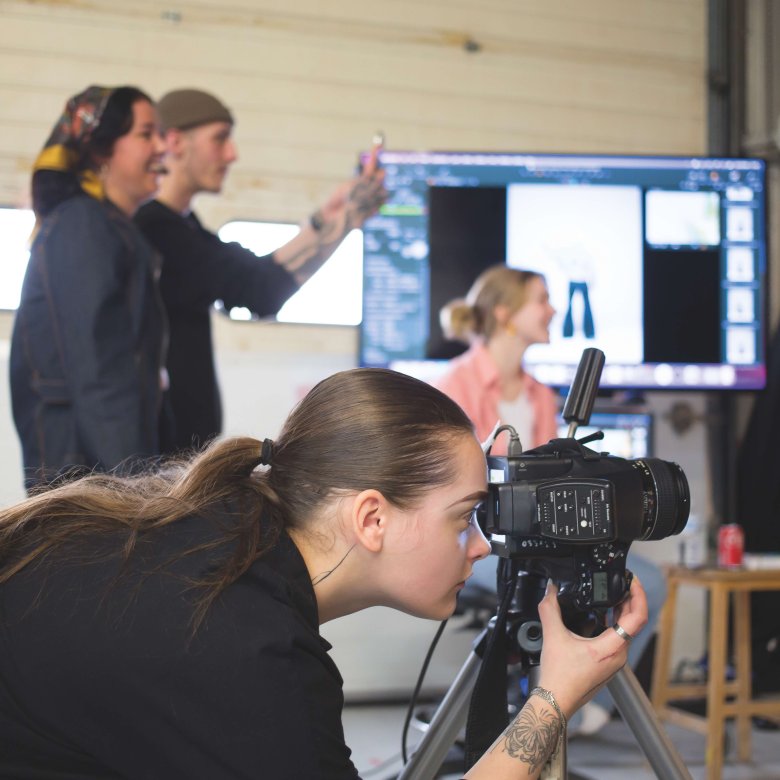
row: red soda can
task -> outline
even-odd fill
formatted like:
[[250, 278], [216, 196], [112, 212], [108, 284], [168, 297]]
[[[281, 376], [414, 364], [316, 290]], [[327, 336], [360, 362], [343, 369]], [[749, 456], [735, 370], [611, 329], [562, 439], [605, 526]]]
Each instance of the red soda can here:
[[743, 562], [744, 542], [744, 534], [742, 528], [737, 524], [727, 524], [721, 526], [718, 533], [718, 566], [725, 568], [736, 568], [741, 567]]

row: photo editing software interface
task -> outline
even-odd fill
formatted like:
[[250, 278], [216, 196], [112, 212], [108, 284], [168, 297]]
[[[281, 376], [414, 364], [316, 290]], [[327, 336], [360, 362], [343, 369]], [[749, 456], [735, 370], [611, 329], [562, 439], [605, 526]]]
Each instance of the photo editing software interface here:
[[360, 329], [360, 364], [393, 368], [433, 380], [465, 346], [445, 339], [439, 324], [439, 309], [454, 298], [464, 297], [479, 272], [498, 262], [544, 274], [556, 314], [550, 326], [550, 343], [528, 348], [524, 365], [538, 380], [555, 387], [569, 386], [584, 348], [597, 347], [607, 355], [601, 387], [628, 388], [754, 389], [765, 385], [766, 248], [765, 164], [755, 159], [670, 157], [384, 152], [381, 157], [391, 198], [364, 227], [363, 317]]

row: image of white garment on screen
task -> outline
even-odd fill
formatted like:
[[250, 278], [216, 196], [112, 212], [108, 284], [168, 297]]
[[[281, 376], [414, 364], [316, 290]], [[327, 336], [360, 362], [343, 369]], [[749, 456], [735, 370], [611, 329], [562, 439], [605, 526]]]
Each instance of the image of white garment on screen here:
[[522, 392], [517, 398], [512, 401], [501, 400], [498, 405], [499, 415], [502, 424], [511, 425], [518, 433], [523, 450], [536, 446], [533, 438], [534, 416], [534, 410], [527, 396]]
[[729, 363], [735, 365], [752, 364], [756, 362], [756, 334], [753, 328], [741, 327], [730, 327], [726, 329], [726, 356]]
[[727, 238], [731, 241], [752, 241], [754, 238], [754, 233], [753, 212], [751, 208], [745, 207], [729, 207], [726, 212], [726, 228]]
[[750, 323], [756, 319], [755, 302], [755, 295], [753, 290], [748, 288], [734, 288], [727, 291], [727, 318], [729, 322]]
[[747, 247], [730, 247], [727, 251], [727, 277], [729, 281], [736, 282], [752, 282], [755, 278], [753, 250]]
[[550, 362], [544, 355], [553, 353], [557, 359], [576, 363], [585, 348], [596, 347], [605, 352], [609, 361], [626, 364], [640, 363], [643, 357], [642, 203], [640, 187], [633, 186], [552, 184], [511, 184], [507, 190], [507, 261], [510, 266], [541, 272], [545, 277], [556, 314], [550, 326], [550, 345], [532, 345], [523, 359], [526, 365]]
[[647, 191], [646, 198], [647, 227], [646, 232], [648, 243], [654, 246], [717, 246], [720, 242], [720, 226], [719, 195], [714, 192], [684, 192], [656, 189]]

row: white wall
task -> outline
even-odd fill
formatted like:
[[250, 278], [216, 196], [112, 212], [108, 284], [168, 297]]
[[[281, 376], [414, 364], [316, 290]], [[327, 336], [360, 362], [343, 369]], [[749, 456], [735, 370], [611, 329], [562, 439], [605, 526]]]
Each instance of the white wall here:
[[[60, 111], [66, 97], [90, 83], [136, 83], [156, 96], [173, 87], [195, 85], [216, 91], [235, 110], [241, 158], [221, 199], [205, 199], [200, 208], [212, 225], [243, 217], [298, 221], [349, 170], [378, 127], [386, 132], [389, 147], [400, 149], [442, 149], [695, 153], [705, 151], [705, 0], [651, 0], [629, 4], [616, 0], [401, 0], [391, 3], [380, 0], [234, 0], [226, 5], [216, 0], [186, 0], [164, 5], [156, 1], [65, 3], [54, 0], [3, 0], [0, 33], [0, 203], [13, 204], [26, 201], [29, 167]], [[466, 51], [465, 43], [474, 42], [478, 51]]]
[[[0, 205], [27, 205], [30, 166], [68, 96], [90, 83], [135, 83], [156, 96], [173, 87], [196, 86], [215, 91], [235, 110], [240, 157], [220, 198], [205, 197], [196, 205], [205, 223], [213, 228], [237, 218], [297, 221], [313, 210], [332, 187], [346, 175], [377, 129], [385, 131], [390, 148], [696, 154], [706, 150], [705, 0], [647, 0], [643, 2], [556, 0], [386, 0], [231, 0], [187, 0], [165, 5], [149, 0], [130, 3], [3, 0], [0, 43]], [[355, 329], [226, 322], [217, 320], [216, 337], [228, 432], [274, 435], [290, 407], [310, 385], [330, 372], [355, 365]], [[325, 626], [350, 692], [408, 690], [433, 627], [414, 619], [377, 610]], [[691, 479], [695, 510], [710, 515], [703, 422], [677, 438], [664, 420], [672, 396], [651, 399], [659, 417], [657, 455], [680, 461]], [[22, 496], [18, 447], [10, 420], [6, 380], [0, 386], [0, 503], [6, 504]], [[468, 636], [454, 632], [432, 670], [435, 685], [447, 683], [465, 655]], [[697, 656], [702, 646], [700, 603], [692, 603], [682, 642], [684, 652]], [[6, 376], [11, 315], [0, 314], [0, 373]], [[675, 542], [657, 544], [649, 554], [667, 561], [675, 558]], [[686, 396], [703, 415], [703, 397]]]

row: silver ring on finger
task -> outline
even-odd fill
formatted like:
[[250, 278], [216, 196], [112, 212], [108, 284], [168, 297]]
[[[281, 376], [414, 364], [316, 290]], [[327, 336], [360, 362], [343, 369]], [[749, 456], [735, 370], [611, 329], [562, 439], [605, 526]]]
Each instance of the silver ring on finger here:
[[624, 629], [616, 622], [615, 622], [612, 627], [617, 634], [625, 641], [628, 643], [632, 642], [633, 636]]

